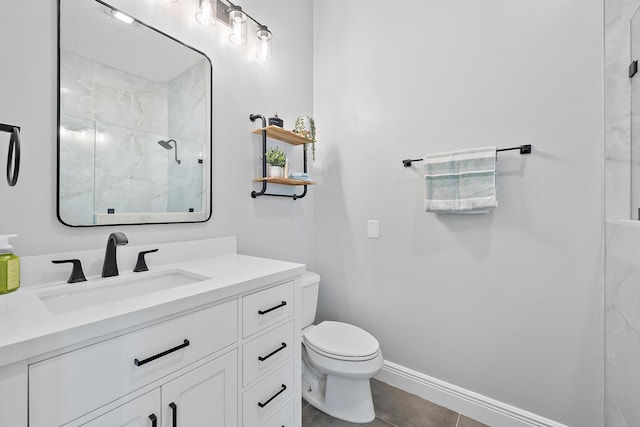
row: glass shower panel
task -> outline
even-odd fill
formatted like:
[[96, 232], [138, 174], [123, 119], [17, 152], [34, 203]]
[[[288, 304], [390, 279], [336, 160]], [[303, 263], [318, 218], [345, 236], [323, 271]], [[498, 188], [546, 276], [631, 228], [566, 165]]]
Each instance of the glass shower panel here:
[[[631, 87], [631, 112], [630, 117], [631, 163], [630, 167], [631, 171], [631, 209], [630, 218], [636, 220], [640, 220], [640, 72], [630, 79]], [[632, 62], [640, 59], [640, 8], [633, 16], [630, 22], [630, 43], [631, 49], [630, 54]]]
[[61, 142], [59, 154], [59, 163], [65, 172], [59, 174], [59, 199], [66, 203], [60, 205], [59, 216], [65, 218], [74, 223], [93, 222], [95, 197], [94, 184], [95, 154], [95, 144], [96, 124], [94, 120], [61, 114], [60, 119], [59, 138]]
[[[194, 141], [178, 137], [174, 139], [165, 134], [158, 134], [104, 122], [96, 121], [95, 156], [95, 204], [94, 211], [96, 215], [115, 214], [138, 214], [200, 212], [204, 212], [203, 184], [203, 153], [205, 148], [201, 141]], [[167, 141], [172, 143], [164, 145], [159, 143]]]

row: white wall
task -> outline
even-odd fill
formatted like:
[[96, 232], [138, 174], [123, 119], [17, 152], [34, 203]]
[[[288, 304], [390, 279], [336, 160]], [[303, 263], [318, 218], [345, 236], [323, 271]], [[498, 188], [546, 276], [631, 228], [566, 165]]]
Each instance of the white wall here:
[[[249, 133], [257, 126], [248, 120], [249, 113], [261, 113], [268, 117], [277, 111], [291, 129], [297, 115], [311, 114], [312, 102], [312, 1], [288, 0], [261, 1], [247, 0], [242, 4], [250, 14], [269, 26], [273, 34], [273, 60], [265, 65], [255, 60], [256, 40], [254, 26], [249, 26], [249, 45], [236, 48], [226, 42], [227, 28], [219, 24], [213, 30], [199, 26], [193, 16], [196, 1], [183, 1], [170, 5], [158, 0], [112, 0], [112, 4], [207, 54], [213, 62], [213, 218], [208, 223], [163, 225], [106, 227], [75, 229], [61, 225], [56, 218], [56, 24], [57, 2], [52, 0], [33, 2], [10, 0], [0, 2], [0, 36], [3, 58], [0, 70], [0, 123], [21, 125], [23, 147], [21, 172], [18, 185], [10, 189], [0, 180], [0, 234], [16, 233], [20, 236], [15, 242], [16, 253], [24, 255], [103, 248], [109, 233], [116, 230], [126, 232], [132, 245], [236, 235], [239, 239], [239, 251], [308, 263], [312, 261], [313, 190], [306, 199], [295, 201], [278, 198], [251, 199], [250, 192], [257, 186], [250, 181], [259, 171], [260, 137]], [[0, 139], [0, 171], [5, 169], [8, 134], [1, 134]]]
[[[322, 276], [319, 317], [349, 321], [367, 329], [379, 339], [386, 360], [570, 426], [601, 426], [603, 417], [602, 118], [602, 0], [581, 0], [524, 2], [510, 0], [441, 2], [412, 0], [397, 6], [378, 0], [326, 1], [314, 2], [314, 112], [319, 131], [318, 155], [323, 175], [315, 197], [315, 268]], [[427, 153], [489, 145], [508, 147], [532, 143], [533, 154], [500, 153], [498, 164], [498, 207], [491, 215], [436, 215], [423, 212], [423, 182], [420, 162], [405, 170], [400, 160], [421, 157]], [[380, 240], [366, 239], [366, 219], [380, 219]]]

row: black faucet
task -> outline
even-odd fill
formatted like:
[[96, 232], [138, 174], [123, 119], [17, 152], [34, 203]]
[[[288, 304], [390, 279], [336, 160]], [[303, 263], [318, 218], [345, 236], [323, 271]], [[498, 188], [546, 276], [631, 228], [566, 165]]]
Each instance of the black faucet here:
[[128, 244], [128, 240], [125, 234], [120, 232], [114, 232], [109, 235], [106, 248], [104, 262], [103, 264], [102, 277], [108, 277], [117, 276], [119, 273], [117, 265], [116, 251], [116, 247], [122, 245]]

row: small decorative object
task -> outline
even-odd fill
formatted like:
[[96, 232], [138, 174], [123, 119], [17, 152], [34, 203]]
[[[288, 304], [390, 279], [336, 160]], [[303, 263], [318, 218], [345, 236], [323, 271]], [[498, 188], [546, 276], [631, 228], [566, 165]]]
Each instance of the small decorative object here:
[[283, 127], [283, 120], [280, 118], [278, 116], [277, 111], [274, 115], [274, 117], [270, 117], [268, 120], [268, 124], [271, 125], [280, 126], [278, 127]]
[[[312, 149], [312, 157], [315, 161], [315, 153], [316, 131], [315, 122], [313, 118], [308, 116], [301, 116], [297, 118], [293, 132], [297, 133], [304, 137], [305, 140], [311, 143]], [[308, 144], [305, 142], [305, 151]]]
[[286, 156], [284, 152], [278, 147], [271, 147], [267, 152], [265, 157], [267, 162], [270, 165], [269, 174], [270, 177], [283, 177], [283, 168], [286, 162]]

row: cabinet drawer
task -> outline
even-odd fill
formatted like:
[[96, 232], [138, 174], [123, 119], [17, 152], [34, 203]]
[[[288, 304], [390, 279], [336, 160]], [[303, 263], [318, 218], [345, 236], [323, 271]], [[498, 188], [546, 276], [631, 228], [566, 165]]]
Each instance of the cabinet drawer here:
[[243, 385], [246, 385], [264, 373], [292, 356], [294, 352], [294, 323], [291, 321], [274, 330], [262, 335], [247, 343], [243, 347]]
[[258, 331], [276, 323], [293, 315], [294, 311], [294, 282], [290, 281], [243, 297], [243, 337], [247, 337]]
[[295, 427], [296, 425], [294, 421], [295, 417], [294, 410], [295, 412], [294, 401], [290, 400], [284, 407], [277, 411], [275, 415], [267, 420], [267, 421], [260, 425], [260, 427]]
[[274, 409], [278, 408], [282, 403], [290, 399], [294, 394], [294, 364], [292, 359], [286, 364], [274, 372], [244, 393], [243, 398], [243, 427], [252, 427], [261, 422], [274, 413]]
[[198, 360], [237, 341], [237, 299], [192, 313], [36, 363], [29, 366], [29, 411], [30, 427], [59, 426]]

